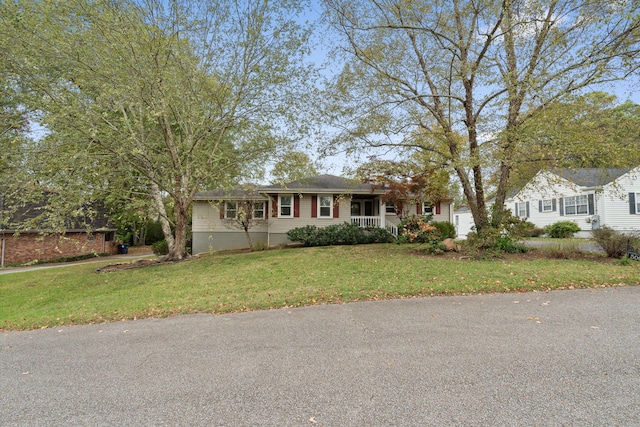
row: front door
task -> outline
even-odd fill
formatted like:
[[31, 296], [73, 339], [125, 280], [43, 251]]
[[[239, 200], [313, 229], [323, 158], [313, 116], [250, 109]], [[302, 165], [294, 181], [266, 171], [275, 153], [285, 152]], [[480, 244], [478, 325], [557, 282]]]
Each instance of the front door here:
[[363, 215], [368, 216], [372, 216], [374, 215], [373, 210], [373, 201], [371, 200], [367, 200], [363, 203], [365, 204], [364, 208], [365, 214]]

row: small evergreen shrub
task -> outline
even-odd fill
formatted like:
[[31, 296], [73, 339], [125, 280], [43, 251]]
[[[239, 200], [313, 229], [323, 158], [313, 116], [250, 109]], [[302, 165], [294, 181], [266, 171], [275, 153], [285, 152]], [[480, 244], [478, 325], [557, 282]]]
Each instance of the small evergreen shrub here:
[[159, 256], [163, 255], [167, 255], [169, 252], [168, 244], [165, 238], [162, 240], [157, 242], [152, 245], [152, 250], [154, 254]]
[[451, 222], [445, 221], [436, 221], [429, 223], [437, 229], [443, 239], [449, 238], [456, 239], [457, 235], [455, 227]]
[[628, 244], [630, 245], [637, 249], [638, 249], [640, 238], [636, 235], [628, 235], [617, 231], [607, 226], [603, 226], [600, 228], [592, 231], [592, 235], [593, 239], [598, 246], [604, 250], [608, 257], [622, 259], [627, 253]]
[[580, 231], [580, 227], [574, 222], [570, 221], [560, 221], [553, 224], [546, 226], [544, 229], [545, 234], [552, 238], [571, 238], [576, 233]]

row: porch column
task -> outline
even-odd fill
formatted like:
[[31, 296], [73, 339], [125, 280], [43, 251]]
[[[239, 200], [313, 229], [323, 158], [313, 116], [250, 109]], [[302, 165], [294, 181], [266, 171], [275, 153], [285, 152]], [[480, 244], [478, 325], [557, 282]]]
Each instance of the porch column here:
[[379, 208], [380, 224], [380, 228], [384, 229], [385, 228], [386, 228], [385, 220], [386, 210], [385, 203], [381, 200], [383, 199], [379, 198]]

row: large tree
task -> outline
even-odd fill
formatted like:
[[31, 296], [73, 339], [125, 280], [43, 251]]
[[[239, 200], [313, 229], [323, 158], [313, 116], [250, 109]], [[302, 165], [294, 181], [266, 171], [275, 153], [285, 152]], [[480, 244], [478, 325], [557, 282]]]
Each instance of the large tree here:
[[[514, 164], [528, 148], [521, 137], [522, 126], [567, 95], [580, 92], [594, 85], [627, 77], [637, 64], [640, 29], [638, 2], [547, 0], [324, 0], [330, 25], [340, 33], [344, 67], [330, 88], [328, 114], [334, 126], [342, 130], [333, 143], [361, 147], [385, 147], [422, 151], [435, 163], [447, 165], [455, 171], [478, 229], [499, 220]], [[490, 190], [495, 195], [494, 216], [489, 216], [485, 199]], [[495, 177], [495, 188], [491, 188], [488, 176]]]
[[618, 103], [615, 96], [601, 92], [595, 92], [548, 105], [537, 115], [522, 126], [521, 139], [527, 150], [521, 150], [515, 157], [511, 188], [518, 189], [528, 182], [539, 170], [556, 167], [565, 168], [628, 168], [640, 165], [640, 106], [629, 101]]
[[[100, 188], [124, 191], [114, 184], [129, 182], [132, 176], [143, 181], [136, 187], [145, 189], [160, 219], [169, 247], [168, 259], [184, 259], [189, 209], [196, 192], [207, 187], [224, 187], [237, 179], [239, 171], [260, 171], [260, 164], [276, 145], [286, 143], [295, 130], [288, 126], [293, 109], [301, 104], [306, 72], [303, 62], [308, 32], [296, 22], [301, 3], [297, 1], [190, 0], [73, 0], [36, 2], [26, 1], [3, 2], [0, 6], [0, 35], [8, 44], [2, 55], [13, 75], [31, 90], [33, 105], [38, 105], [41, 121], [51, 133], [39, 142], [42, 152], [49, 153], [46, 170], [54, 170], [64, 184], [75, 180], [83, 185], [85, 195]], [[56, 179], [46, 177], [48, 187], [56, 185]]]

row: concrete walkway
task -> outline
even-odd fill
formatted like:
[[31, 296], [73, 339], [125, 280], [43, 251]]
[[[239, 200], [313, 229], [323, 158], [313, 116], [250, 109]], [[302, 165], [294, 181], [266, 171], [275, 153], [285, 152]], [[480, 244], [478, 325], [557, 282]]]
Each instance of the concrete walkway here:
[[502, 294], [381, 301], [220, 315], [195, 315], [0, 334], [0, 424], [8, 426], [448, 426], [640, 426], [640, 286], [517, 294]]

